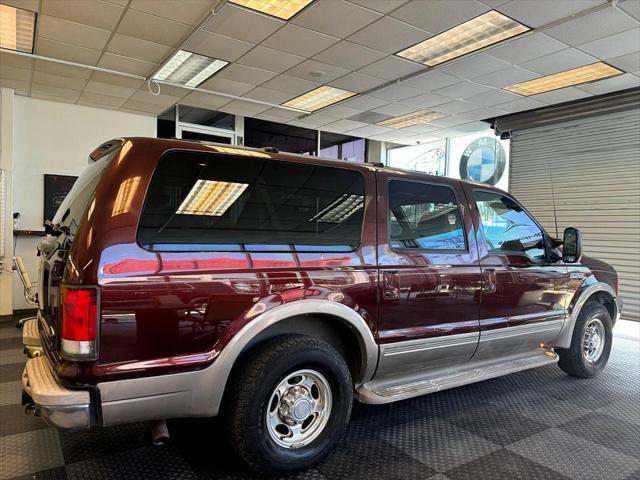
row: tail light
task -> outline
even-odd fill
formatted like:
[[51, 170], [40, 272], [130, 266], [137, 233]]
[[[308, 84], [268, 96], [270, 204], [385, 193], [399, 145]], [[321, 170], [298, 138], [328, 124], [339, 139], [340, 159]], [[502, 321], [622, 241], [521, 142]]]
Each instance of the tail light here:
[[61, 348], [64, 357], [75, 360], [93, 360], [97, 358], [97, 338], [99, 313], [98, 308], [98, 287], [77, 287], [62, 286], [61, 293], [62, 325], [61, 330]]

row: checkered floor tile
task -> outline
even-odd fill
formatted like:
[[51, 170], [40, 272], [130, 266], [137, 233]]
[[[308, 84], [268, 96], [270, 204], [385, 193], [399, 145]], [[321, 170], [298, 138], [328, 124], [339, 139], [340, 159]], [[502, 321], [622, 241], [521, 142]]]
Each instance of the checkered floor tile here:
[[[585, 479], [640, 480], [640, 340], [626, 336], [617, 336], [607, 369], [598, 378], [587, 380], [569, 378], [555, 366], [549, 366], [389, 405], [375, 406], [355, 404], [351, 423], [338, 448], [321, 464], [314, 469], [289, 478], [300, 480], [394, 479], [447, 480]], [[231, 454], [218, 419], [170, 420], [171, 441], [164, 447], [151, 446], [149, 425], [143, 423], [82, 431], [60, 431], [47, 427], [40, 419], [26, 416], [19, 404], [21, 387], [19, 380], [24, 363], [18, 332], [10, 323], [0, 324], [0, 479], [44, 479], [59, 480], [82, 479], [258, 479]]]

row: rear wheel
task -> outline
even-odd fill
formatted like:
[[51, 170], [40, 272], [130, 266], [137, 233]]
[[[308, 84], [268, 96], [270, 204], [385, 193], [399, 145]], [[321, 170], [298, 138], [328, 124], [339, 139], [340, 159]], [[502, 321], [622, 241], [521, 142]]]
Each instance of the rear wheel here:
[[586, 304], [581, 310], [575, 325], [570, 348], [566, 349], [555, 349], [560, 356], [559, 367], [570, 376], [582, 378], [590, 378], [596, 376], [605, 366], [608, 360], [612, 344], [612, 322], [608, 310], [600, 304], [595, 302]]
[[349, 420], [352, 402], [352, 384], [349, 370], [342, 356], [328, 344], [307, 336], [291, 335], [274, 339], [260, 346], [250, 354], [236, 371], [225, 400], [225, 414], [228, 434], [232, 447], [243, 460], [256, 471], [271, 474], [285, 474], [311, 467], [327, 455], [338, 441]]

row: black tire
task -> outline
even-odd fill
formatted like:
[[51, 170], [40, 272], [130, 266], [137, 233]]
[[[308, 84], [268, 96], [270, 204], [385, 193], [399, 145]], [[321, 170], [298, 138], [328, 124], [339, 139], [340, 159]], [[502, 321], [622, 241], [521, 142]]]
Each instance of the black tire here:
[[[608, 310], [600, 304], [595, 302], [590, 302], [583, 307], [577, 319], [575, 324], [570, 347], [567, 349], [555, 349], [560, 358], [558, 364], [561, 369], [570, 376], [581, 378], [590, 378], [594, 377], [604, 368], [608, 361], [612, 345], [612, 321]], [[583, 350], [583, 343], [586, 327], [595, 319], [599, 319], [604, 327], [604, 339], [605, 343], [602, 352], [597, 360], [592, 362], [588, 361]]]
[[[226, 393], [223, 413], [231, 446], [241, 459], [255, 471], [266, 474], [287, 474], [311, 467], [321, 461], [337, 444], [350, 418], [352, 403], [353, 386], [349, 370], [342, 356], [329, 344], [310, 337], [298, 335], [287, 335], [270, 340], [254, 349], [236, 370]], [[331, 391], [332, 404], [327, 423], [315, 439], [308, 444], [299, 448], [286, 448], [278, 444], [270, 435], [266, 419], [272, 394], [277, 385], [289, 375], [302, 369], [308, 369], [319, 373], [326, 379]]]

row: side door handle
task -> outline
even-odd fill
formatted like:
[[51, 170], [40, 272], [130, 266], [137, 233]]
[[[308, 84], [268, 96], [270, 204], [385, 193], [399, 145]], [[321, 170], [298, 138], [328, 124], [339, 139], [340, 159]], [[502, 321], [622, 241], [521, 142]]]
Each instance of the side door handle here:
[[388, 300], [392, 301], [400, 299], [399, 278], [398, 272], [394, 271], [384, 271], [382, 275], [383, 300]]
[[484, 269], [483, 274], [483, 293], [495, 293], [497, 288], [497, 278], [495, 269]]

